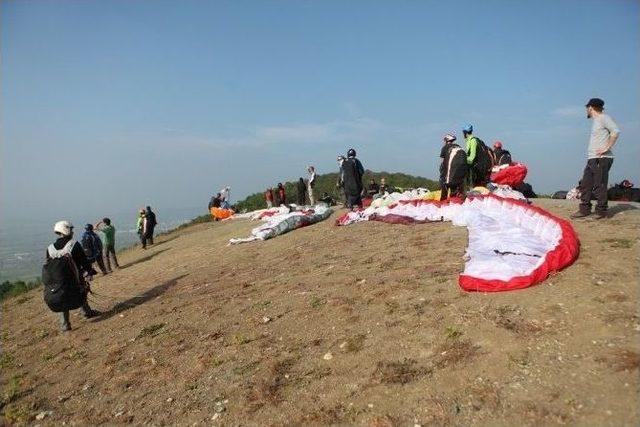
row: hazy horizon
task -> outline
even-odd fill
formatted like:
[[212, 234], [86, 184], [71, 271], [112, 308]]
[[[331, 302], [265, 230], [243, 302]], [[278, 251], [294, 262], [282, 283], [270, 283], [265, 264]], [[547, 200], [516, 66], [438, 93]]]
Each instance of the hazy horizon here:
[[459, 137], [462, 124], [473, 123], [477, 135], [490, 144], [497, 139], [531, 170], [528, 180], [537, 192], [549, 193], [575, 186], [584, 167], [591, 122], [585, 118], [584, 105], [590, 97], [603, 97], [606, 109], [621, 128], [610, 184], [627, 178], [640, 185], [638, 138], [640, 134], [639, 79], [640, 57], [639, 2], [622, 1], [510, 2], [505, 1], [403, 2], [271, 1], [249, 2], [159, 1], [63, 1], [51, 2], [1, 2], [1, 99], [2, 219], [66, 217], [80, 213], [123, 212], [148, 204], [158, 207], [203, 207], [212, 193], [230, 184], [234, 201], [281, 181], [296, 180], [313, 163], [320, 174], [336, 171], [335, 156], [354, 146], [366, 168], [437, 178], [441, 135], [454, 131]]

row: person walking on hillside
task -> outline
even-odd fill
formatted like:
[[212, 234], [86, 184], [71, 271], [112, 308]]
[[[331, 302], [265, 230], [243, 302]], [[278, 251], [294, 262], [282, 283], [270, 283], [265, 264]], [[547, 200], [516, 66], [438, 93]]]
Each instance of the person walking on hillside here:
[[144, 234], [143, 248], [146, 248], [147, 243], [153, 246], [154, 242], [154, 231], [157, 224], [156, 214], [152, 211], [150, 206], [147, 206], [145, 213], [143, 227], [143, 236]]
[[307, 186], [304, 181], [302, 177], [300, 177], [298, 182], [297, 185], [297, 202], [298, 206], [304, 206], [306, 203], [306, 194]]
[[223, 209], [230, 209], [230, 188], [228, 185], [221, 190], [220, 189], [221, 205], [220, 207]]
[[277, 188], [278, 206], [281, 206], [286, 205], [286, 192], [284, 187], [282, 183], [278, 183]]
[[489, 177], [491, 166], [491, 162], [486, 145], [480, 139], [473, 135], [473, 126], [469, 124], [463, 128], [463, 136], [466, 142], [467, 164], [469, 168], [469, 172], [470, 182], [472, 186], [480, 186], [485, 184]]
[[309, 176], [307, 188], [308, 195], [311, 207], [315, 205], [315, 203], [314, 188], [316, 183], [316, 176], [315, 167], [313, 166], [309, 166], [308, 169]]
[[82, 247], [86, 257], [90, 263], [97, 263], [99, 268], [103, 275], [107, 274], [103, 260], [103, 248], [101, 240], [95, 232], [92, 224], [85, 224], [85, 231], [81, 237]]
[[508, 165], [512, 163], [512, 158], [510, 152], [507, 150], [503, 149], [503, 145], [501, 141], [496, 141], [493, 146], [494, 162], [496, 166], [504, 165]]
[[592, 190], [596, 197], [597, 201], [595, 210], [597, 219], [607, 218], [608, 202], [607, 190], [609, 173], [613, 163], [614, 156], [612, 150], [620, 134], [620, 129], [611, 117], [604, 113], [604, 100], [597, 98], [591, 98], [586, 105], [587, 118], [593, 120], [588, 147], [587, 163], [584, 169], [580, 187], [581, 199], [579, 211], [572, 215], [572, 218], [582, 218], [591, 215], [591, 200]]
[[272, 208], [274, 203], [274, 196], [272, 188], [267, 188], [267, 189], [264, 194], [265, 194], [265, 199], [267, 207], [268, 208]]
[[362, 178], [364, 174], [364, 168], [361, 162], [356, 157], [356, 151], [352, 148], [348, 150], [348, 151], [346, 160], [342, 163], [341, 170], [344, 182], [344, 186], [347, 208], [352, 209], [356, 207], [362, 208], [362, 199], [363, 187]]
[[95, 225], [95, 229], [101, 232], [104, 236], [103, 241], [103, 252], [106, 269], [110, 272], [112, 272], [110, 258], [113, 258], [114, 265], [116, 268], [120, 268], [117, 259], [115, 249], [115, 227], [111, 224], [111, 220], [108, 218], [103, 218], [103, 220]]
[[[87, 258], [81, 244], [73, 239], [73, 225], [68, 221], [58, 221], [54, 226], [54, 232], [58, 237], [56, 241], [47, 248], [46, 255], [47, 261], [54, 259], [70, 256], [73, 262], [75, 281], [72, 285], [76, 286], [74, 295], [66, 294], [70, 297], [80, 297], [80, 306], [85, 318], [90, 318], [98, 316], [102, 313], [91, 308], [87, 300], [87, 295], [89, 287], [84, 278], [84, 273], [91, 277], [97, 273], [93, 268], [91, 263]], [[60, 321], [63, 332], [71, 330], [69, 310], [60, 311]], [[46, 278], [42, 277], [44, 282], [48, 286]]]
[[451, 196], [460, 197], [464, 197], [464, 182], [467, 170], [466, 153], [459, 145], [455, 143], [457, 139], [455, 135], [451, 134], [446, 134], [443, 139], [443, 146], [441, 150], [440, 157], [442, 159], [440, 169], [440, 178], [441, 190], [440, 200], [443, 201], [449, 197], [449, 191], [451, 191]]

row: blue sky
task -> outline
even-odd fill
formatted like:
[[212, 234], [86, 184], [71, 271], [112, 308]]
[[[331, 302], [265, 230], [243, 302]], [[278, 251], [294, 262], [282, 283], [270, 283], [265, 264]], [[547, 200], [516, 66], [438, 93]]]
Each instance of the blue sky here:
[[307, 164], [315, 164], [320, 172], [336, 171], [335, 156], [354, 146], [366, 168], [411, 173], [436, 178], [441, 135], [473, 122], [477, 134], [488, 143], [500, 138], [516, 159], [530, 166], [529, 182], [541, 193], [570, 188], [577, 182], [584, 166], [590, 125], [582, 107], [591, 96], [605, 99], [606, 108], [622, 129], [611, 181], [629, 178], [640, 185], [638, 140], [640, 136], [640, 34], [638, 1], [627, 0], [589, 1], [152, 1], [137, 0], [17, 1], [1, 2], [1, 116], [2, 202], [9, 217], [48, 212], [98, 215], [148, 204], [159, 206], [205, 206], [211, 192], [230, 184], [235, 199], [281, 181], [302, 177]]

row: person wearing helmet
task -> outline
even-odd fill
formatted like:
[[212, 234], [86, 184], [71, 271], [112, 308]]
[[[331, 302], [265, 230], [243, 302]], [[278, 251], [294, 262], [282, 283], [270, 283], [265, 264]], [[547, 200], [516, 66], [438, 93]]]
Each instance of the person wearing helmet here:
[[464, 197], [464, 182], [467, 170], [466, 158], [466, 154], [459, 145], [455, 143], [457, 139], [455, 135], [451, 134], [446, 134], [443, 138], [443, 146], [441, 150], [440, 156], [442, 160], [440, 167], [440, 178], [441, 192], [440, 201], [448, 199], [451, 190], [451, 196], [460, 197]]
[[496, 141], [493, 146], [493, 152], [495, 160], [495, 165], [509, 165], [512, 161], [512, 159], [509, 151], [503, 149], [503, 145], [501, 141]]
[[356, 151], [352, 148], [347, 151], [347, 157], [343, 162], [341, 166], [341, 174], [343, 178], [344, 188], [346, 200], [346, 207], [350, 209], [357, 207], [362, 208], [362, 198], [363, 188], [362, 178], [364, 174], [364, 168], [361, 162], [356, 157]]
[[466, 142], [466, 152], [467, 154], [466, 161], [469, 168], [469, 176], [471, 185], [474, 186], [484, 185], [488, 178], [492, 164], [491, 158], [487, 147], [481, 139], [473, 135], [473, 127], [471, 124], [467, 124], [462, 128], [463, 136]]
[[99, 268], [103, 275], [107, 274], [103, 260], [103, 245], [98, 235], [94, 232], [94, 228], [92, 224], [86, 224], [85, 231], [81, 237], [82, 247], [89, 262], [93, 263], [97, 263]]
[[[84, 279], [84, 275], [93, 276], [98, 273], [93, 268], [91, 263], [87, 258], [81, 244], [73, 239], [73, 226], [71, 222], [63, 220], [57, 222], [54, 226], [54, 232], [58, 237], [56, 241], [47, 248], [46, 255], [47, 260], [60, 257], [66, 255], [70, 255], [78, 271], [83, 293], [83, 300], [81, 308], [85, 317], [91, 318], [102, 314], [90, 307], [86, 298], [88, 286]], [[69, 311], [64, 311], [60, 313], [60, 321], [63, 332], [71, 330]]]

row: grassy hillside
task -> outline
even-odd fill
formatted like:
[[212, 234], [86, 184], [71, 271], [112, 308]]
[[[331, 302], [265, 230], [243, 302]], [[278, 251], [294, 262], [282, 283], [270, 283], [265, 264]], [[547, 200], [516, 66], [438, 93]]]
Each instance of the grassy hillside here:
[[[422, 177], [414, 176], [402, 173], [374, 172], [367, 169], [363, 180], [366, 188], [372, 176], [378, 183], [382, 177], [386, 178], [387, 184], [404, 189], [421, 187], [425, 188], [434, 189], [439, 188], [439, 184], [435, 181]], [[316, 176], [316, 180], [315, 194], [319, 197], [325, 192], [337, 200], [341, 200], [342, 194], [341, 190], [335, 186], [338, 179], [338, 173], [336, 172]], [[236, 204], [236, 209], [239, 213], [245, 210], [250, 211], [258, 209], [265, 208], [264, 189], [262, 191], [251, 195]], [[292, 181], [284, 183], [288, 202], [295, 203], [297, 198], [296, 181]]]

